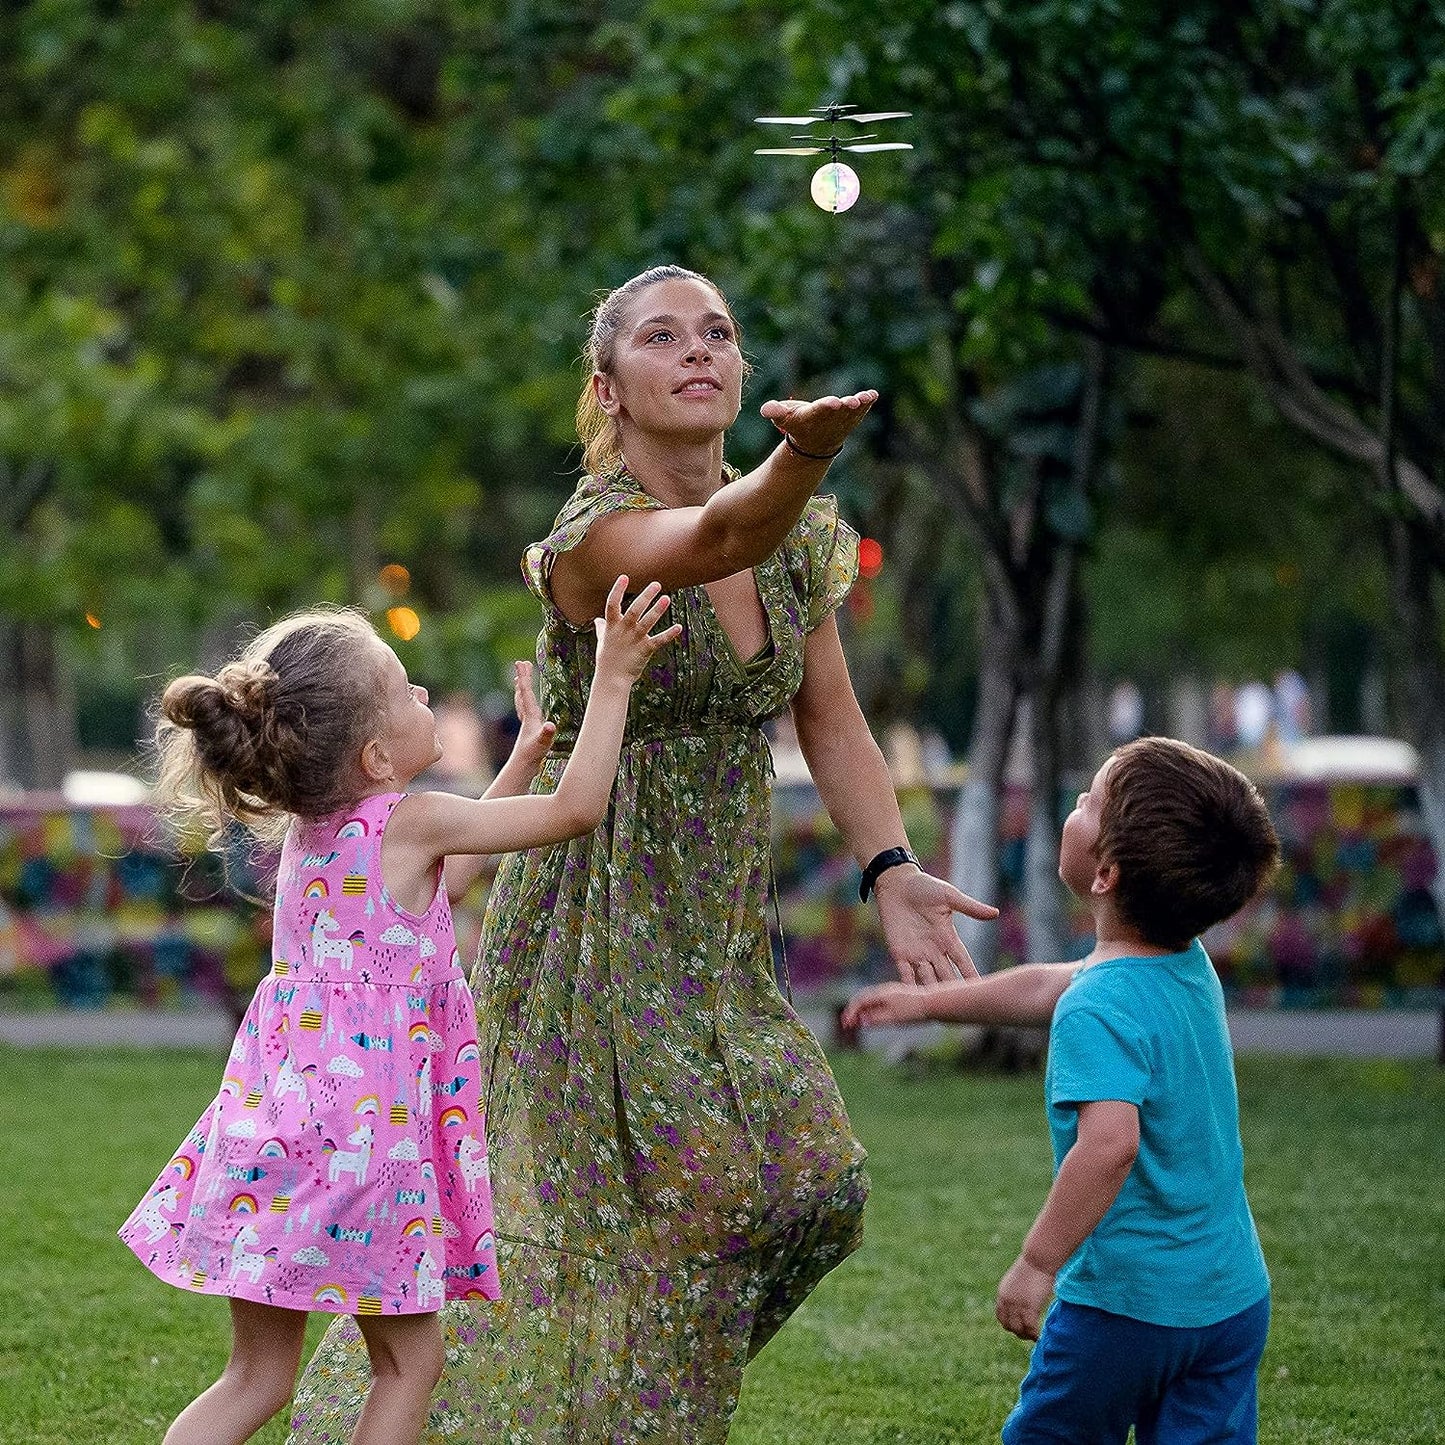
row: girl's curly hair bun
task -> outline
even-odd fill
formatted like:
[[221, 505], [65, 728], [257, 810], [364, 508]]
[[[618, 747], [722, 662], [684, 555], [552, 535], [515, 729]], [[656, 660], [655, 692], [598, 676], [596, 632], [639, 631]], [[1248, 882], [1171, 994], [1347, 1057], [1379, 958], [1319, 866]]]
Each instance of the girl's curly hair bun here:
[[240, 717], [260, 722], [274, 706], [280, 679], [274, 668], [264, 659], [229, 662], [216, 673], [216, 683], [223, 691], [227, 702]]
[[191, 674], [177, 679], [168, 685], [162, 697], [161, 710], [164, 717], [175, 726], [197, 732], [227, 727], [230, 723], [260, 729], [275, 703], [279, 676], [265, 660], [246, 660], [226, 663], [213, 678]]
[[192, 817], [206, 826], [213, 842], [231, 817], [265, 836], [283, 828], [289, 816], [318, 817], [347, 803], [356, 789], [354, 761], [367, 738], [375, 735], [381, 724], [380, 667], [375, 635], [363, 615], [348, 608], [299, 614], [270, 627], [212, 677], [192, 674], [175, 679], [163, 692], [156, 738], [159, 802], [181, 823]]

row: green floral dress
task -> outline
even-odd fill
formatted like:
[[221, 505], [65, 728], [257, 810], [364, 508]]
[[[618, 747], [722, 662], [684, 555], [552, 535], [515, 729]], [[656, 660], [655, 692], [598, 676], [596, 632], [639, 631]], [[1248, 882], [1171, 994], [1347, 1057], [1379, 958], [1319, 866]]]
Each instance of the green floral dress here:
[[[446, 1308], [447, 1364], [425, 1441], [720, 1442], [726, 1438], [745, 1362], [770, 1339], [821, 1277], [858, 1245], [867, 1184], [863, 1157], [822, 1051], [775, 986], [767, 923], [772, 763], [760, 724], [786, 709], [802, 678], [805, 639], [844, 598], [857, 572], [857, 538], [828, 498], [815, 498], [779, 550], [755, 570], [771, 639], [754, 659], [739, 659], [701, 586], [677, 591], [670, 616], [685, 628], [635, 687], [611, 811], [596, 832], [567, 844], [507, 857], [493, 888], [473, 987], [478, 1008], [503, 1303]], [[538, 649], [544, 710], [560, 730], [536, 788], [555, 787], [580, 720], [595, 658], [595, 632], [573, 628], [550, 603], [552, 559], [578, 544], [593, 520], [616, 511], [661, 506], [624, 472], [582, 482], [547, 539], [527, 550], [523, 571], [548, 610]], [[293, 1428], [303, 1445], [348, 1441], [366, 1387], [366, 1359], [350, 1320], [333, 1326], [302, 1380]]]

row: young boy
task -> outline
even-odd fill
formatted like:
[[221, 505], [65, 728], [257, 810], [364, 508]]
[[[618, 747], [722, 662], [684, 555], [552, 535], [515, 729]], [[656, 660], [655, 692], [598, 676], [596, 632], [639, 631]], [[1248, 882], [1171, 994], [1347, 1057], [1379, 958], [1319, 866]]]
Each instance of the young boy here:
[[1221, 986], [1197, 935], [1241, 908], [1278, 863], [1278, 841], [1258, 791], [1238, 771], [1210, 755], [1171, 739], [1145, 738], [1118, 749], [1103, 765], [1063, 826], [1059, 877], [1093, 912], [1097, 945], [1081, 963], [1025, 966], [983, 978], [922, 986], [886, 984], [866, 989], [850, 1002], [842, 1021], [849, 1026], [936, 1020], [988, 1024], [1051, 1023], [1045, 1095], [1056, 1163], [1054, 1186], [997, 1293], [996, 1316], [1005, 1329], [1038, 1343], [1003, 1435], [1005, 1445], [1071, 1441], [1084, 1445], [1122, 1445], [1132, 1425], [1139, 1445], [1244, 1445], [1257, 1439], [1256, 1374], [1268, 1330], [1269, 1280], [1245, 1193], [1236, 1091]]

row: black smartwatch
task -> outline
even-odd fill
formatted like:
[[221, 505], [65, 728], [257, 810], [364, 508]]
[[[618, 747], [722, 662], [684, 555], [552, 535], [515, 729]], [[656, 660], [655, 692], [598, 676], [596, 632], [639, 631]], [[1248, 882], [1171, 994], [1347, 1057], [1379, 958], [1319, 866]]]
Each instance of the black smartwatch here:
[[866, 902], [875, 885], [878, 878], [883, 872], [895, 866], [906, 863], [921, 867], [915, 854], [905, 846], [895, 846], [879, 852], [864, 868], [859, 887], [859, 895], [860, 901]]

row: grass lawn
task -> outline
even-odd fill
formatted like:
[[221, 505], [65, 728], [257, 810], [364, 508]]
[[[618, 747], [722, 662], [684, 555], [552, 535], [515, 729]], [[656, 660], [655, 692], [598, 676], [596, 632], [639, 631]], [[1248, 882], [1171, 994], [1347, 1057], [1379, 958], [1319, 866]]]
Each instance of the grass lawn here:
[[[874, 1187], [864, 1249], [829, 1279], [748, 1372], [733, 1445], [847, 1445], [994, 1441], [1026, 1364], [1028, 1350], [992, 1322], [992, 1293], [1048, 1187], [1049, 1157], [1037, 1076], [1005, 1078], [941, 1073], [906, 1079], [867, 1057], [840, 1058], [838, 1075], [858, 1132], [871, 1151]], [[1274, 1323], [1262, 1376], [1262, 1440], [1269, 1445], [1420, 1445], [1445, 1439], [1445, 1354], [1437, 1343], [1445, 1306], [1445, 1074], [1428, 1064], [1244, 1061], [1239, 1070], [1251, 1197], [1274, 1278]], [[0, 1445], [137, 1445], [158, 1440], [168, 1420], [219, 1371], [228, 1343], [224, 1303], [171, 1290], [151, 1279], [113, 1234], [216, 1087], [221, 1058], [195, 1053], [0, 1050], [0, 1130], [9, 1175], [0, 1210]], [[257, 1438], [274, 1444], [285, 1437], [278, 1422]]]

